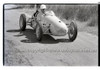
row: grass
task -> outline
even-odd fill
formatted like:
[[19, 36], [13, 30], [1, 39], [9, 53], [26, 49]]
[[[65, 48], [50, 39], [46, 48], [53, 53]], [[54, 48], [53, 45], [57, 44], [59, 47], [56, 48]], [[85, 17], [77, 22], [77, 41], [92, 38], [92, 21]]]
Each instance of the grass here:
[[97, 35], [98, 37], [98, 26], [90, 26], [86, 25], [90, 22], [85, 21], [87, 22], [83, 22], [77, 21], [76, 22], [78, 29], [79, 32], [85, 32], [90, 33], [94, 35]]

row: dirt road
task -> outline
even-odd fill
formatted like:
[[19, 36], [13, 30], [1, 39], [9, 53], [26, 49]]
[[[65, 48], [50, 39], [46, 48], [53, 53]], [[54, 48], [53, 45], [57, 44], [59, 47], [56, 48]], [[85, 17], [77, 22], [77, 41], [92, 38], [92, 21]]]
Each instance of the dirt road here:
[[25, 32], [20, 32], [19, 30], [19, 26], [18, 21], [19, 23], [19, 17], [22, 12], [21, 10], [5, 10], [4, 14], [5, 18], [4, 20], [5, 22], [4, 30], [5, 36], [4, 34], [5, 43], [4, 48], [5, 46], [4, 53], [5, 51], [4, 57], [5, 55], [5, 65], [9, 66], [14, 65], [21, 66], [19, 65], [38, 66], [97, 66], [98, 64], [98, 37], [85, 32], [79, 32], [77, 38], [74, 42], [68, 42], [67, 39], [67, 35], [63, 37], [58, 37], [46, 35], [44, 35], [43, 40], [40, 42], [37, 41], [35, 36], [34, 32], [31, 27], [27, 26], [27, 28]]

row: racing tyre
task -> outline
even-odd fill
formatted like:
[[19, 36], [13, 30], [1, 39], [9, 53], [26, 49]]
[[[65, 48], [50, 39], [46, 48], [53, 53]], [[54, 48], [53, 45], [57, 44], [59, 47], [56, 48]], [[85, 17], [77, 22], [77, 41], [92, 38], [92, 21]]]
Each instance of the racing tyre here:
[[72, 22], [70, 23], [68, 29], [69, 27], [68, 31], [69, 41], [74, 41], [76, 39], [78, 31], [77, 32], [77, 27], [76, 23]]
[[20, 29], [21, 31], [25, 31], [26, 27], [26, 18], [25, 14], [21, 14], [20, 16], [19, 23]]
[[37, 23], [36, 30], [36, 36], [38, 41], [41, 41], [42, 40], [42, 36], [43, 34], [41, 26], [38, 24]]

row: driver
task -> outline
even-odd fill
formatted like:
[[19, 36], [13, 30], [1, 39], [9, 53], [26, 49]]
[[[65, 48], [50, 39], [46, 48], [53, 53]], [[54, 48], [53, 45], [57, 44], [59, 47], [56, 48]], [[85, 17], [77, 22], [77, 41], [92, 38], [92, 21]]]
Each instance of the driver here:
[[41, 5], [40, 8], [42, 13], [45, 14], [46, 10], [46, 5]]
[[46, 5], [41, 5], [40, 8], [41, 12], [44, 16], [47, 15], [54, 15], [54, 12], [52, 11], [46, 11]]
[[46, 5], [41, 4], [43, 5], [39, 4], [37, 4], [36, 7], [36, 11], [33, 15], [32, 17], [38, 17], [36, 16], [40, 13], [38, 12], [42, 12], [44, 14], [45, 13]]

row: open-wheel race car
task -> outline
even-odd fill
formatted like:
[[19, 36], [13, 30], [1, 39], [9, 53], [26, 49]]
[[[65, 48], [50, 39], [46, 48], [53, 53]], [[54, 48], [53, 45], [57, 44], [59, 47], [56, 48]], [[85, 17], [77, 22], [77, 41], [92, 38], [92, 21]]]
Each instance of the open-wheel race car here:
[[76, 39], [78, 31], [77, 33], [77, 27], [76, 23], [72, 21], [72, 22], [69, 23], [71, 24], [66, 24], [61, 20], [57, 17], [53, 11], [45, 11], [48, 13], [44, 14], [42, 13], [41, 15], [41, 13], [37, 15], [39, 16], [35, 17], [32, 17], [31, 19], [31, 17], [27, 19], [26, 20], [27, 16], [25, 14], [21, 14], [20, 16], [19, 23], [20, 29], [21, 31], [25, 31], [26, 27], [27, 24], [31, 24], [30, 25], [33, 29], [34, 31], [35, 29], [36, 34], [35, 32], [38, 41], [41, 41], [44, 34], [47, 34], [57, 36], [64, 36], [68, 34], [68, 38], [70, 38], [67, 40], [72, 41], [74, 41]]

